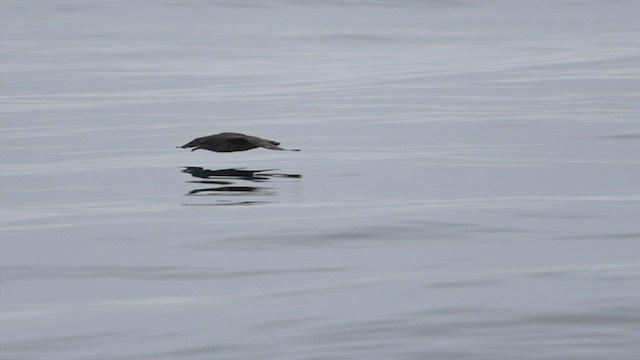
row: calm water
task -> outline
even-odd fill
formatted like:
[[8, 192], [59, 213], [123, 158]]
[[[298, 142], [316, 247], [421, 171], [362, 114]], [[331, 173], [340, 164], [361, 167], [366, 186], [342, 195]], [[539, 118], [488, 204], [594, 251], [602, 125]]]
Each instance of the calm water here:
[[[317, 3], [298, 1], [3, 1], [1, 5], [1, 199], [2, 209], [0, 354], [3, 359], [594, 359], [636, 359], [640, 350], [640, 27], [640, 3], [633, 1], [336, 1]], [[222, 131], [243, 132], [281, 141], [286, 148], [303, 148], [300, 153], [260, 150], [228, 154], [175, 149], [193, 138]], [[262, 170], [253, 176], [213, 176], [218, 169]]]

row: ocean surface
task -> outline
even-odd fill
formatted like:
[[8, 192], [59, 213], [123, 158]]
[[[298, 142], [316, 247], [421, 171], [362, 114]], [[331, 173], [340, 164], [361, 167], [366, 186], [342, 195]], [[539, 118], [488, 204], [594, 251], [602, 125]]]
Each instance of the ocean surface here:
[[[420, 0], [289, 1], [285, 0], [43, 1], [1, 0], [0, 5], [0, 227], [0, 358], [8, 360], [215, 359], [324, 360], [329, 359], [636, 360], [640, 350], [640, 1], [510, 1]], [[193, 138], [224, 131], [241, 132], [280, 141], [285, 148], [302, 148], [301, 153], [256, 149], [232, 154], [176, 149]]]

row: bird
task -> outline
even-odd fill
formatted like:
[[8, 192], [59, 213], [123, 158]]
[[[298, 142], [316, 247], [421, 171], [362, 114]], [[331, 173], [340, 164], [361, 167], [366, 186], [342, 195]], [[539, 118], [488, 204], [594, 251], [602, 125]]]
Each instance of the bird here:
[[239, 133], [227, 132], [223, 132], [221, 133], [197, 138], [178, 148], [192, 148], [191, 151], [202, 149], [218, 152], [231, 152], [244, 151], [260, 147], [272, 150], [291, 151], [300, 151], [300, 149], [286, 149], [279, 147], [280, 142], [269, 140], [254, 136], [247, 135]]

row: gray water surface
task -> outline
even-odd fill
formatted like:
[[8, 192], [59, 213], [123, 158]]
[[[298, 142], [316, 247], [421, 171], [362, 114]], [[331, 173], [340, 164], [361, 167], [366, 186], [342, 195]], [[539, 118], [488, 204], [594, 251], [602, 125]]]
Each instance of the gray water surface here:
[[[640, 351], [640, 39], [640, 4], [635, 1], [329, 1], [30, 1], [4, 0], [0, 5], [1, 225], [0, 354], [3, 359], [577, 359], [636, 359]], [[194, 138], [223, 131], [241, 132], [281, 141], [285, 148], [303, 148], [299, 153], [264, 150], [223, 154], [174, 148]], [[264, 170], [252, 178], [192, 176], [197, 171], [229, 169]]]

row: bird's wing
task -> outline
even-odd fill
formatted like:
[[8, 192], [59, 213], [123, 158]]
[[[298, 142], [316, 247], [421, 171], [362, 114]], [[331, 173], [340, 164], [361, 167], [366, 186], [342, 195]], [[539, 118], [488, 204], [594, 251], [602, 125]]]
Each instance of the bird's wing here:
[[279, 147], [279, 142], [274, 141], [261, 138], [252, 136], [246, 136], [246, 141], [256, 146], [274, 150], [283, 150], [285, 149]]
[[279, 147], [278, 148], [279, 143], [275, 141], [269, 140], [254, 136], [247, 135], [239, 133], [223, 133], [225, 140], [231, 142], [235, 144], [252, 145], [256, 147], [261, 147], [276, 150], [285, 150]]
[[244, 134], [228, 132], [223, 132], [225, 133], [221, 133], [217, 135], [224, 138], [224, 139], [231, 140], [242, 139], [252, 137]]
[[254, 145], [258, 147], [266, 147], [270, 145], [276, 145], [280, 143], [254, 136], [242, 134], [233, 133], [229, 133], [227, 138], [234, 141], [244, 141], [250, 144]]

